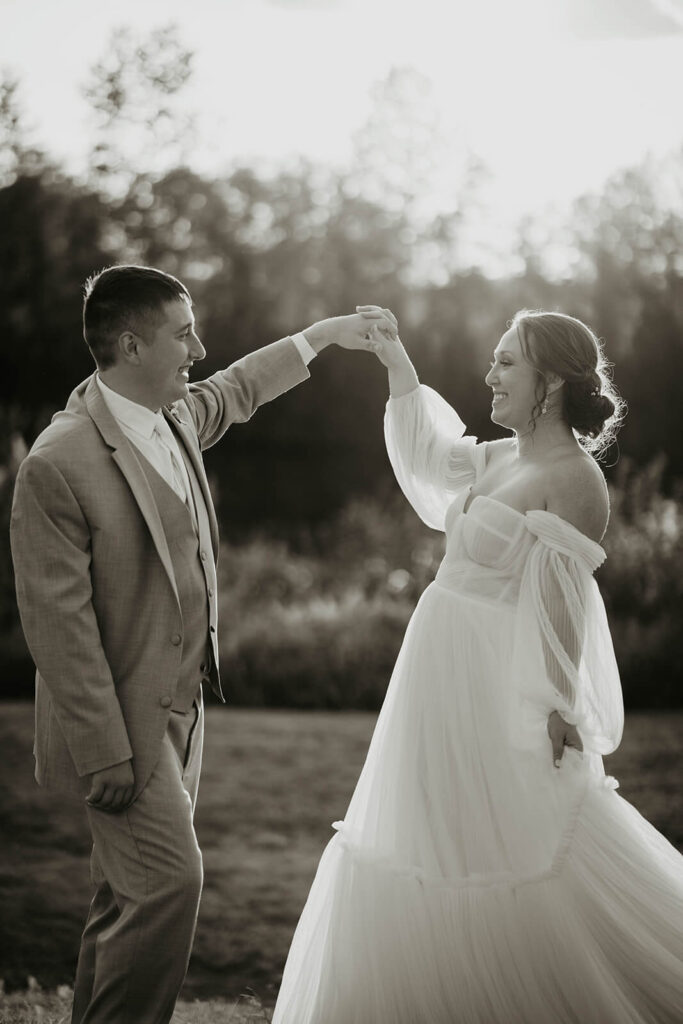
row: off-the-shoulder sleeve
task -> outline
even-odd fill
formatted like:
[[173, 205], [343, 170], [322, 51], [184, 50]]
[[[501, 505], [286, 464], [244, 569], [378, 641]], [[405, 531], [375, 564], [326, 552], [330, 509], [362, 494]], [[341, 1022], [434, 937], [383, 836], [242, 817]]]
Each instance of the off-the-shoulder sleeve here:
[[577, 725], [586, 749], [599, 754], [608, 754], [619, 745], [623, 728], [623, 701], [619, 675], [603, 602], [592, 573], [606, 557], [602, 547], [588, 538], [570, 524], [552, 513], [536, 510], [526, 514], [527, 527], [536, 538], [528, 556], [520, 587], [513, 665], [513, 675], [522, 714], [527, 726], [545, 726], [549, 712], [557, 709], [565, 719]]
[[408, 500], [425, 523], [434, 529], [443, 530], [446, 511], [457, 494], [475, 481], [485, 462], [485, 445], [476, 443], [476, 437], [464, 436], [465, 425], [452, 407], [435, 391], [424, 385], [420, 385], [406, 395], [388, 399], [384, 423], [386, 447], [397, 480]]

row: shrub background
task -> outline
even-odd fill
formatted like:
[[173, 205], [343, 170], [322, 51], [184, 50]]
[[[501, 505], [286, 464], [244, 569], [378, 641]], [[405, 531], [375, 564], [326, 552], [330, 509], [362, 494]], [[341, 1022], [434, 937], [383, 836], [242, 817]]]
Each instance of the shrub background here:
[[[394, 485], [383, 499], [354, 499], [330, 522], [289, 532], [286, 538], [259, 531], [236, 542], [223, 541], [219, 565], [219, 590], [221, 670], [229, 703], [235, 706], [379, 710], [408, 621], [420, 594], [433, 578], [444, 551], [444, 536], [424, 526]], [[595, 574], [607, 608], [627, 709], [682, 707], [683, 628], [683, 501], [663, 493], [661, 459], [640, 471], [625, 459], [611, 488], [612, 515], [604, 543], [608, 559]], [[5, 696], [26, 698], [32, 695], [33, 669], [16, 616], [11, 566], [6, 552], [2, 609], [6, 631], [0, 635], [0, 650]], [[5, 502], [9, 501], [10, 487], [5, 486]]]

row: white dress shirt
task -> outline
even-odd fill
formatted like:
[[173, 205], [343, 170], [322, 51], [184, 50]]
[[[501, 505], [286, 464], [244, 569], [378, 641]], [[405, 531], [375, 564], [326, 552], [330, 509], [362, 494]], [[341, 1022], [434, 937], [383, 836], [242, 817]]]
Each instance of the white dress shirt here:
[[305, 365], [308, 365], [312, 359], [316, 357], [317, 353], [316, 352], [309, 343], [302, 332], [299, 332], [291, 337]]
[[188, 506], [194, 518], [194, 506], [191, 489], [186, 467], [175, 436], [161, 411], [155, 412], [129, 399], [108, 387], [98, 374], [96, 380], [105, 403], [126, 437], [143, 455], [168, 484]]

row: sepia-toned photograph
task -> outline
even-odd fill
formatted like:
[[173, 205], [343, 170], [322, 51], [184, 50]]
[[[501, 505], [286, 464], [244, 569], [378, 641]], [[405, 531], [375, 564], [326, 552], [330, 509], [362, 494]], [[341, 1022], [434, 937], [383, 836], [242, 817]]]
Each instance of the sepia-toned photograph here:
[[0, 0], [0, 980], [0, 1024], [683, 1024], [683, 0], [116, 0]]

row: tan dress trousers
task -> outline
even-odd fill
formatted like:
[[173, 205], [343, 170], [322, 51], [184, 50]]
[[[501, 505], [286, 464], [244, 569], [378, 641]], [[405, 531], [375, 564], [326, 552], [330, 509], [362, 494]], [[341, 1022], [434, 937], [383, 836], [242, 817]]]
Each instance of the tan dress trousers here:
[[158, 763], [136, 801], [123, 813], [108, 813], [87, 807], [93, 842], [91, 870], [95, 893], [82, 939], [75, 984], [72, 1024], [168, 1024], [186, 973], [195, 930], [203, 877], [202, 860], [193, 825], [203, 746], [203, 708], [200, 694], [189, 713], [171, 712]]

